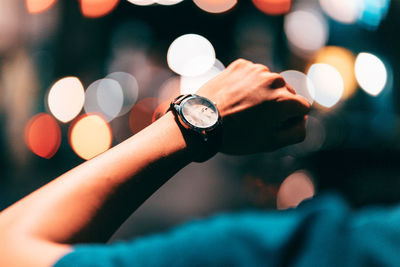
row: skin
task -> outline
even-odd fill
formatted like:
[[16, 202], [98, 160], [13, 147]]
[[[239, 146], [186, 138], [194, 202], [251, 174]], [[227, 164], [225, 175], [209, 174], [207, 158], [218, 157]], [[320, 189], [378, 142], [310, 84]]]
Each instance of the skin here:
[[[51, 266], [61, 257], [72, 250], [75, 243], [105, 242], [128, 217], [132, 213], [152, 194], [177, 172], [191, 162], [204, 147], [199, 140], [190, 139], [180, 130], [172, 113], [169, 112], [142, 131], [104, 153], [76, 167], [9, 207], [0, 214], [0, 266]], [[223, 123], [223, 136], [219, 151], [225, 153], [237, 155], [268, 151], [303, 140], [305, 136], [305, 122], [310, 106], [307, 100], [295, 94], [293, 90], [279, 74], [271, 73], [267, 67], [244, 60], [237, 60], [219, 75], [202, 87], [197, 93], [215, 102], [221, 115]]]

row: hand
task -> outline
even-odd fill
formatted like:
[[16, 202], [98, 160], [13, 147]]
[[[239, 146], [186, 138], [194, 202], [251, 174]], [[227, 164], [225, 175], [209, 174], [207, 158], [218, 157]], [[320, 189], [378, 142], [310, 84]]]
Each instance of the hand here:
[[304, 140], [306, 115], [310, 109], [310, 105], [306, 99], [296, 94], [292, 87], [285, 82], [282, 76], [276, 73], [271, 73], [266, 66], [252, 63], [246, 60], [240, 59], [231, 64], [219, 75], [200, 88], [196, 94], [206, 97], [216, 103], [223, 121], [223, 131], [220, 152], [238, 155], [269, 151]]

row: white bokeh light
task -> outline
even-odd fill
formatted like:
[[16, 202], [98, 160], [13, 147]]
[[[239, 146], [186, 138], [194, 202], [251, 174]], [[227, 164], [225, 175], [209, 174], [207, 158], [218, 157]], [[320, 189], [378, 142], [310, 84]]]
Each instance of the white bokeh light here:
[[129, 2], [136, 5], [142, 6], [146, 6], [150, 5], [155, 4], [156, 1], [152, 0], [126, 0]]
[[180, 90], [181, 94], [189, 94], [196, 93], [197, 90], [207, 82], [216, 76], [225, 69], [225, 67], [217, 58], [213, 66], [205, 73], [199, 76], [191, 77], [185, 76], [181, 76], [180, 81]]
[[333, 19], [337, 21], [342, 23], [349, 24], [356, 22], [358, 16], [360, 11], [360, 5], [361, 1], [357, 0], [319, 0], [321, 7], [325, 12], [327, 14]]
[[112, 79], [106, 79], [98, 80], [91, 84], [86, 91], [86, 97], [84, 107], [86, 113], [95, 113], [102, 116], [107, 122], [112, 120], [117, 117], [121, 110], [123, 105], [123, 91], [119, 83]]
[[138, 83], [134, 76], [130, 75], [129, 73], [121, 72], [115, 72], [110, 74], [105, 77], [116, 81], [120, 84], [123, 94], [123, 104], [118, 116], [121, 116], [125, 114], [130, 111], [130, 110], [136, 102], [138, 98], [139, 90]]
[[184, 0], [155, 0], [155, 3], [162, 5], [174, 5], [179, 3], [183, 1]]
[[198, 76], [208, 71], [213, 65], [215, 61], [215, 51], [211, 43], [205, 38], [199, 35], [195, 34], [187, 34], [180, 37], [173, 41], [168, 50], [167, 59], [169, 67], [174, 71], [179, 74], [185, 76]]
[[361, 88], [366, 92], [371, 95], [375, 96], [379, 94], [384, 88], [387, 82], [387, 70], [383, 62], [376, 56], [372, 54], [363, 52], [358, 55], [355, 62], [355, 72], [356, 78]]
[[70, 121], [76, 117], [80, 112], [83, 106], [85, 97], [84, 89], [82, 84], [77, 77], [66, 77], [57, 81], [51, 88], [48, 95], [48, 105], [51, 112], [54, 116], [56, 118], [62, 122], [66, 122]]
[[299, 10], [292, 12], [285, 16], [284, 23], [284, 28], [290, 48], [297, 55], [301, 57], [308, 57], [325, 45], [327, 41], [328, 37], [328, 27], [326, 22], [322, 15], [312, 10], [305, 9], [303, 10]]
[[236, 5], [238, 1], [236, 0], [193, 0], [194, 3], [201, 9], [207, 12], [212, 13], [220, 13], [225, 12], [231, 9]]
[[330, 65], [322, 63], [318, 63], [311, 66], [307, 74], [311, 80], [314, 86], [315, 90], [315, 96], [314, 100], [322, 106], [327, 107], [331, 107], [335, 105], [340, 99], [343, 93], [344, 89], [344, 85], [343, 80], [339, 72], [335, 68]]
[[288, 70], [281, 73], [280, 73], [288, 84], [292, 86], [296, 92], [296, 94], [300, 95], [307, 99], [311, 105], [313, 103], [315, 96], [315, 89], [313, 84], [309, 77], [303, 73], [299, 71], [292, 70]]

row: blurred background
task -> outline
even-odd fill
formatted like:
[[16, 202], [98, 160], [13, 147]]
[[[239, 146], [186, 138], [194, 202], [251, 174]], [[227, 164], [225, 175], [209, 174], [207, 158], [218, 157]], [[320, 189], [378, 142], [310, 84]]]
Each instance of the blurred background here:
[[122, 226], [112, 239], [125, 239], [167, 229], [192, 219], [207, 217], [219, 212], [228, 212], [249, 209], [284, 209], [297, 206], [302, 200], [327, 191], [340, 191], [355, 208], [373, 204], [390, 204], [400, 201], [400, 181], [399, 80], [400, 38], [397, 33], [400, 22], [400, 0], [123, 0], [0, 0], [0, 210], [77, 165], [103, 152], [149, 125], [163, 109], [161, 104], [182, 93], [193, 93], [238, 57], [267, 65], [272, 71], [281, 73], [292, 86], [313, 104], [307, 125], [307, 136], [304, 142], [269, 153], [238, 157], [219, 155], [204, 164], [191, 164], [180, 172], [155, 194]]

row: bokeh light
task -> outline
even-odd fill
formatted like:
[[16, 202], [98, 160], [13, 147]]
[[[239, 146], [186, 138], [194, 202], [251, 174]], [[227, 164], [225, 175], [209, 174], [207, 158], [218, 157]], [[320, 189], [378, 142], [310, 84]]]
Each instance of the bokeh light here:
[[185, 76], [198, 76], [208, 71], [212, 67], [216, 60], [215, 55], [215, 51], [211, 43], [207, 39], [202, 36], [195, 34], [187, 34], [177, 38], [170, 46], [168, 50], [167, 59], [169, 67], [174, 71], [179, 74]]
[[155, 1], [157, 4], [164, 5], [174, 5], [179, 3], [183, 1], [184, 0], [157, 0]]
[[387, 82], [388, 73], [386, 68], [383, 62], [376, 56], [372, 54], [363, 52], [358, 55], [356, 59], [355, 66], [355, 72], [356, 78], [361, 88], [366, 92], [371, 95], [375, 96], [379, 94], [384, 88]]
[[185, 76], [181, 76], [180, 85], [180, 90], [181, 94], [190, 94], [194, 93], [207, 82], [216, 76], [221, 72], [222, 72], [225, 67], [223, 65], [220, 61], [216, 60], [216, 61], [212, 67], [205, 73], [199, 76], [191, 77]]
[[160, 101], [159, 103], [166, 101], [170, 101], [170, 102], [178, 96], [180, 95], [180, 77], [176, 76], [174, 76], [165, 81], [161, 86], [158, 95], [158, 97]]
[[139, 90], [139, 88], [137, 80], [131, 74], [123, 72], [115, 72], [110, 74], [105, 77], [111, 79], [112, 79], [118, 82], [122, 90], [123, 94], [123, 102], [122, 107], [118, 115], [119, 116], [123, 115], [130, 111], [133, 106], [136, 102], [138, 98]]
[[327, 14], [333, 19], [337, 21], [342, 23], [349, 24], [356, 22], [358, 16], [360, 11], [360, 0], [319, 0], [321, 7], [325, 12]]
[[160, 101], [158, 98], [148, 97], [150, 98], [145, 98], [137, 102], [132, 109], [129, 120], [131, 130], [134, 135], [152, 123], [153, 115], [155, 111], [159, 105]]
[[296, 92], [296, 94], [300, 95], [307, 99], [311, 105], [313, 103], [315, 96], [315, 89], [313, 84], [309, 77], [303, 73], [298, 71], [293, 70], [290, 70], [280, 73], [288, 84], [292, 86]]
[[269, 15], [279, 15], [284, 14], [290, 11], [291, 6], [292, 2], [291, 0], [252, 0], [252, 1], [257, 8], [261, 11]]
[[334, 46], [327, 46], [318, 51], [314, 58], [313, 63], [325, 63], [330, 65], [337, 69], [341, 75], [343, 79], [344, 85], [344, 89], [342, 99], [346, 99], [354, 95], [357, 89], [357, 82], [355, 76], [354, 70], [355, 58], [354, 54], [349, 50], [345, 48]]
[[109, 13], [113, 10], [115, 9], [119, 2], [119, 0], [80, 0], [80, 6], [82, 14], [86, 17], [91, 18], [96, 18], [101, 17]]
[[360, 9], [358, 19], [359, 24], [371, 30], [375, 30], [379, 26], [381, 22], [385, 17], [388, 11], [390, 4], [390, 0], [359, 0], [359, 7]]
[[237, 4], [237, 0], [193, 0], [194, 3], [201, 9], [207, 12], [212, 13], [220, 13], [225, 12], [231, 9]]
[[315, 188], [311, 178], [305, 171], [297, 171], [287, 177], [282, 183], [277, 194], [277, 209], [286, 209], [296, 207], [303, 201], [314, 196], [315, 192]]
[[25, 0], [26, 7], [28, 12], [32, 14], [40, 13], [45, 11], [52, 7], [56, 2], [56, 0]]
[[59, 126], [56, 121], [51, 115], [44, 113], [40, 113], [31, 118], [27, 124], [25, 128], [25, 142], [30, 150], [35, 154], [41, 157], [48, 159], [54, 156], [58, 149], [61, 143], [61, 131]]
[[54, 117], [64, 123], [70, 121], [78, 115], [83, 107], [85, 96], [83, 85], [77, 77], [66, 77], [57, 81], [51, 88], [49, 92], [47, 100], [49, 108]]
[[290, 48], [297, 56], [302, 57], [308, 57], [325, 45], [327, 41], [328, 37], [328, 27], [324, 17], [320, 14], [313, 10], [303, 9], [305, 10], [297, 10], [286, 15], [284, 21], [284, 29]]
[[136, 5], [141, 6], [146, 6], [151, 5], [155, 3], [155, 0], [126, 0], [129, 2]]
[[101, 79], [94, 82], [90, 85], [86, 91], [84, 107], [86, 113], [96, 113], [99, 115], [103, 116], [106, 121], [110, 121], [117, 117], [121, 110], [124, 102], [124, 94], [120, 84], [116, 81], [112, 79], [107, 78], [105, 79]]
[[344, 87], [343, 80], [339, 72], [333, 67], [327, 64], [322, 63], [312, 64], [307, 74], [311, 80], [314, 86], [315, 90], [315, 96], [314, 100], [320, 105], [328, 108], [334, 106], [340, 99], [344, 91]]
[[106, 121], [101, 117], [94, 114], [88, 115], [83, 115], [78, 118], [70, 127], [69, 134], [69, 141], [72, 148], [77, 155], [84, 159], [90, 159], [107, 150], [111, 147], [112, 141], [112, 132], [110, 127]]

